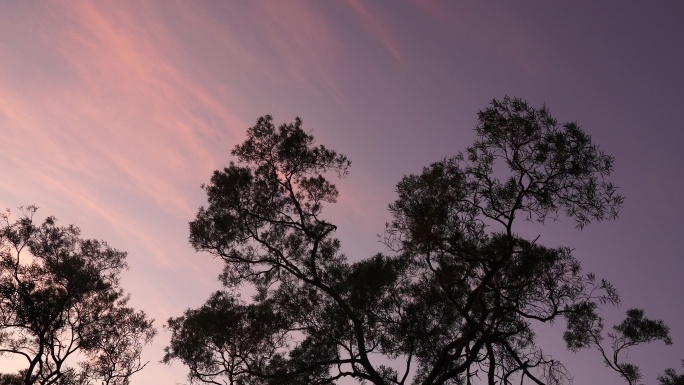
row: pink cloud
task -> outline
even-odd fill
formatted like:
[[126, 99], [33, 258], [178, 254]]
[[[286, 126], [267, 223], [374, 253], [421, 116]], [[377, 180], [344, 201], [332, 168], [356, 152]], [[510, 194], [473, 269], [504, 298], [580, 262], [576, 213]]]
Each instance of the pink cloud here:
[[[101, 218], [118, 234], [139, 244], [161, 265], [175, 264], [164, 247], [150, 237], [144, 221], [136, 220], [133, 211], [151, 206], [176, 220], [184, 221], [192, 217], [197, 207], [196, 198], [199, 185], [223, 160], [217, 158], [218, 148], [230, 148], [229, 142], [242, 135], [247, 124], [218, 98], [209, 85], [201, 84], [177, 67], [172, 59], [176, 48], [164, 23], [149, 3], [83, 3], [70, 3], [70, 8], [45, 6], [50, 9], [36, 11], [42, 18], [35, 33], [26, 35], [14, 43], [43, 50], [51, 62], [31, 63], [23, 79], [0, 66], [0, 81], [7, 86], [0, 88], [0, 116], [5, 130], [0, 157], [6, 166], [2, 176], [13, 182], [2, 185], [5, 192], [26, 204], [64, 206]], [[222, 122], [227, 129], [216, 129], [207, 118]], [[0, 60], [14, 60], [20, 63], [28, 58], [17, 55]], [[31, 78], [29, 69], [40, 76]]]
[[[211, 169], [217, 164], [209, 144], [228, 139], [242, 131], [245, 124], [201, 86], [180, 72], [166, 56], [164, 50], [153, 37], [166, 34], [160, 23], [152, 23], [154, 12], [144, 8], [135, 10], [149, 13], [144, 29], [131, 15], [133, 10], [123, 10], [121, 2], [111, 9], [98, 9], [109, 5], [84, 2], [67, 11], [60, 9], [57, 15], [72, 21], [42, 38], [48, 39], [63, 60], [60, 64], [79, 80], [55, 86], [45, 85], [41, 92], [26, 95], [6, 93], [1, 97], [11, 102], [5, 104], [4, 111], [22, 130], [22, 136], [32, 136], [35, 140], [32, 144], [51, 156], [51, 160], [72, 169], [78, 168], [83, 172], [107, 166], [115, 168], [119, 183], [129, 182], [162, 207], [187, 213], [194, 210], [172, 185], [192, 175], [196, 169]], [[211, 114], [239, 132], [218, 132], [202, 118]], [[52, 132], [44, 133], [51, 126]]]

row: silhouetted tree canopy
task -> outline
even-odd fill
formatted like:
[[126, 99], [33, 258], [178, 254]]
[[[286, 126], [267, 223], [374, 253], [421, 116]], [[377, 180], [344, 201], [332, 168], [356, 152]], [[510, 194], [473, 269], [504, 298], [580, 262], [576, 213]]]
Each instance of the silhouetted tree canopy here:
[[[658, 379], [661, 385], [684, 385], [684, 374], [678, 374], [674, 369], [670, 368], [665, 370], [664, 374], [659, 376]], [[684, 367], [684, 359], [682, 363]]]
[[22, 385], [24, 384], [23, 379], [23, 377], [19, 374], [0, 374], [0, 385]]
[[36, 207], [27, 207], [16, 221], [10, 221], [9, 212], [0, 215], [0, 329], [0, 355], [9, 356], [25, 364], [25, 368], [17, 374], [3, 374], [0, 380], [2, 384], [111, 385], [128, 385], [130, 376], [145, 366], [140, 357], [143, 346], [149, 344], [155, 334], [152, 322], [144, 312], [128, 307], [128, 297], [119, 286], [119, 274], [126, 268], [125, 253], [114, 249], [101, 241], [82, 239], [78, 228], [74, 226], [59, 227], [52, 216], [39, 225], [33, 222]]
[[[600, 346], [599, 306], [618, 303], [618, 295], [609, 283], [584, 272], [569, 248], [544, 246], [538, 239], [524, 239], [514, 232], [519, 220], [542, 222], [548, 218], [569, 217], [580, 229], [591, 222], [616, 218], [623, 199], [608, 180], [614, 163], [576, 123], [557, 124], [546, 108], [534, 109], [522, 100], [505, 97], [478, 113], [477, 139], [465, 152], [426, 167], [420, 175], [407, 175], [397, 185], [398, 199], [388, 207], [392, 217], [382, 238], [391, 252], [349, 262], [334, 234], [336, 227], [322, 217], [324, 205], [334, 203], [339, 193], [329, 175], [345, 176], [351, 164], [345, 156], [314, 142], [314, 137], [302, 129], [302, 120], [276, 127], [270, 116], [263, 116], [248, 132], [248, 138], [231, 152], [238, 160], [214, 174], [205, 189], [209, 200], [190, 224], [190, 242], [197, 251], [206, 251], [226, 262], [220, 279], [225, 287], [201, 306], [167, 322], [173, 336], [163, 361], [180, 360], [189, 367], [190, 381], [217, 384], [333, 384], [344, 377], [371, 384], [564, 384], [571, 378], [561, 363], [544, 353], [535, 340], [534, 325], [566, 319], [568, 331], [564, 336], [570, 350]], [[668, 329], [659, 321], [646, 320], [640, 310], [629, 310], [627, 319], [610, 336], [625, 347], [658, 339], [669, 342]], [[628, 367], [617, 359], [606, 363], [629, 380]], [[239, 290], [247, 286], [255, 289], [252, 298], [242, 298]]]

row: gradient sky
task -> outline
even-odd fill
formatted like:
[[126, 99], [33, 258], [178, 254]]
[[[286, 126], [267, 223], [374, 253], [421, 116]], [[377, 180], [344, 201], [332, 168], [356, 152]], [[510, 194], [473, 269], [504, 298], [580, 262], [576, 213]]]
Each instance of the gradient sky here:
[[[684, 102], [684, 4], [680, 1], [637, 2], [611, 1], [538, 2], [534, 1], [449, 2], [445, 1], [158, 1], [0, 1], [0, 209], [37, 204], [39, 217], [55, 215], [62, 224], [78, 224], [85, 237], [103, 239], [129, 254], [130, 270], [124, 274], [123, 285], [132, 295], [132, 304], [153, 316], [160, 333], [144, 355], [152, 363], [133, 378], [133, 385], [185, 383], [184, 366], [158, 364], [169, 336], [162, 329], [165, 320], [199, 304], [220, 287], [216, 277], [222, 264], [205, 254], [196, 254], [189, 245], [187, 224], [206, 199], [200, 185], [231, 160], [230, 150], [244, 139], [246, 130], [261, 115], [272, 114], [277, 123], [289, 122], [299, 115], [318, 141], [349, 156], [353, 162], [350, 176], [338, 183], [341, 194], [338, 204], [327, 209], [327, 217], [337, 224], [345, 253], [354, 261], [385, 250], [376, 240], [389, 217], [385, 207], [394, 199], [394, 185], [402, 176], [464, 149], [473, 141], [476, 112], [506, 94], [524, 98], [537, 107], [545, 103], [559, 121], [577, 121], [616, 160], [613, 180], [627, 200], [618, 220], [575, 230], [569, 221], [524, 229], [545, 244], [571, 246], [587, 270], [612, 281], [622, 295], [622, 307], [607, 313], [610, 326], [630, 307], [644, 307], [648, 316], [665, 320], [672, 327], [673, 347], [660, 344], [632, 350], [629, 356], [644, 369], [646, 384], [655, 383], [656, 374], [669, 367], [679, 368], [684, 355], [683, 228]], [[561, 338], [561, 323], [541, 333], [539, 342], [566, 364], [578, 384], [618, 384], [622, 381], [601, 363], [597, 352], [566, 353]]]

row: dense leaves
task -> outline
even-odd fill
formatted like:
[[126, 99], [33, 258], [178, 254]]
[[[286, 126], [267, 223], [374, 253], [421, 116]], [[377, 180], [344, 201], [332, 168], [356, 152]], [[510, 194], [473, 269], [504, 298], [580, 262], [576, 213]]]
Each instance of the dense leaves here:
[[[217, 384], [332, 384], [343, 378], [374, 384], [511, 384], [516, 383], [561, 384], [571, 379], [562, 364], [544, 353], [535, 340], [534, 325], [567, 318], [566, 340], [572, 350], [591, 345], [598, 306], [619, 301], [611, 284], [584, 273], [568, 247], [552, 247], [515, 235], [516, 218], [540, 223], [549, 218], [569, 217], [581, 228], [594, 220], [615, 219], [623, 199], [608, 180], [614, 158], [603, 153], [575, 123], [557, 124], [546, 108], [536, 109], [518, 99], [504, 98], [479, 113], [476, 142], [463, 153], [428, 166], [421, 174], [405, 176], [397, 186], [398, 199], [389, 207], [392, 218], [382, 239], [393, 253], [348, 261], [333, 234], [337, 227], [322, 218], [324, 204], [334, 202], [338, 193], [328, 174], [346, 175], [350, 163], [346, 157], [315, 143], [313, 137], [302, 129], [302, 120], [276, 127], [269, 116], [261, 117], [249, 131], [247, 140], [232, 151], [238, 161], [215, 173], [207, 187], [208, 205], [200, 209], [190, 227], [190, 244], [225, 261], [221, 280], [224, 285], [204, 306], [167, 322], [173, 337], [164, 361], [180, 360], [190, 368], [190, 381]], [[649, 342], [640, 333], [638, 316], [615, 330], [630, 341]], [[242, 298], [241, 293], [252, 289], [252, 298]]]
[[24, 362], [26, 366], [19, 374], [4, 374], [1, 380], [7, 383], [80, 385], [92, 384], [127, 385], [131, 375], [145, 366], [140, 357], [142, 347], [150, 342], [155, 333], [151, 321], [146, 315], [127, 306], [128, 298], [119, 286], [119, 273], [126, 267], [125, 254], [110, 247], [104, 242], [80, 238], [80, 229], [73, 226], [59, 227], [54, 218], [50, 217], [38, 226], [32, 219], [37, 208], [28, 206], [23, 216], [11, 223], [9, 213], [1, 215], [0, 241], [0, 355], [9, 356]]
[[[658, 381], [659, 381], [661, 385], [684, 385], [684, 374], [678, 374], [674, 369], [670, 368], [666, 369], [664, 374], [658, 377]], [[683, 365], [684, 367], [684, 360]]]
[[22, 385], [24, 384], [23, 380], [23, 376], [20, 374], [0, 374], [0, 385]]

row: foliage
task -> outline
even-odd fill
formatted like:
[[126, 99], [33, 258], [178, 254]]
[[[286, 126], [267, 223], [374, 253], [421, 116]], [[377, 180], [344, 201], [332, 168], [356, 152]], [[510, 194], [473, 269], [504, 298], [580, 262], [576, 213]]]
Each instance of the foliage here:
[[[664, 374], [658, 377], [658, 381], [659, 381], [661, 385], [684, 385], [684, 374], [678, 374], [674, 369], [670, 368], [665, 370]], [[682, 363], [684, 367], [684, 359]]]
[[0, 385], [23, 385], [23, 377], [19, 374], [0, 374]]
[[[616, 218], [623, 199], [608, 180], [614, 159], [602, 152], [575, 123], [557, 124], [546, 108], [534, 109], [522, 100], [505, 97], [479, 113], [476, 142], [463, 153], [428, 166], [421, 174], [405, 176], [397, 186], [398, 199], [389, 207], [392, 218], [382, 239], [393, 253], [350, 262], [340, 251], [340, 242], [332, 236], [337, 227], [321, 217], [324, 203], [334, 203], [339, 191], [326, 177], [331, 173], [346, 175], [351, 162], [344, 156], [319, 145], [302, 128], [301, 120], [275, 127], [270, 116], [261, 117], [249, 131], [247, 140], [232, 151], [238, 161], [215, 173], [206, 187], [208, 206], [200, 208], [190, 227], [190, 242], [197, 251], [206, 251], [226, 262], [220, 278], [225, 288], [213, 295], [205, 305], [167, 322], [173, 336], [163, 361], [180, 360], [190, 368], [190, 381], [217, 384], [332, 384], [345, 377], [371, 384], [510, 384], [514, 383], [561, 384], [571, 379], [561, 363], [546, 355], [535, 341], [534, 325], [567, 318], [570, 348], [583, 346], [593, 330], [575, 319], [595, 319], [598, 306], [619, 301], [611, 285], [581, 271], [580, 263], [567, 247], [548, 247], [515, 234], [516, 219], [541, 222], [548, 218], [569, 217], [581, 228], [592, 221]], [[248, 300], [241, 298], [239, 290], [247, 285], [256, 293]]]
[[[140, 357], [142, 347], [150, 343], [155, 333], [152, 322], [144, 312], [135, 310], [127, 306], [129, 298], [119, 286], [119, 274], [126, 266], [125, 253], [109, 247], [105, 242], [82, 239], [78, 228], [74, 226], [59, 227], [53, 217], [48, 217], [40, 226], [34, 223], [33, 216], [38, 208], [32, 206], [23, 210], [23, 216], [11, 223], [8, 211], [0, 217], [3, 221], [0, 231], [0, 354], [25, 361], [27, 367], [18, 374], [3, 376], [3, 380], [8, 383], [35, 384], [85, 385], [89, 384], [128, 385], [130, 376], [145, 366]], [[71, 366], [78, 359], [79, 366]]]

